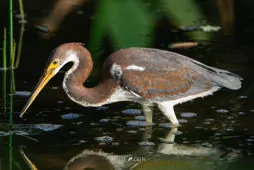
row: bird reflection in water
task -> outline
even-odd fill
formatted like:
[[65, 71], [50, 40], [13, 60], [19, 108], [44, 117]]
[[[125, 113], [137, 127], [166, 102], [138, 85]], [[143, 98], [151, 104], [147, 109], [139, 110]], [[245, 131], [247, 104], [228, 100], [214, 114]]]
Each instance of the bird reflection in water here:
[[[178, 129], [174, 128], [169, 131], [164, 140], [167, 141], [172, 141], [169, 143], [160, 143], [158, 147], [150, 146], [141, 146], [129, 155], [118, 155], [111, 153], [107, 153], [102, 151], [90, 150], [85, 150], [71, 158], [64, 166], [63, 170], [130, 170], [128, 169], [137, 170], [157, 170], [158, 168], [165, 169], [170, 169], [174, 170], [179, 169], [185, 169], [189, 170], [196, 169], [215, 169], [225, 169], [222, 167], [228, 167], [227, 163], [223, 162], [224, 158], [231, 159], [225, 162], [232, 162], [232, 157], [235, 159], [240, 156], [238, 152], [232, 150], [231, 153], [228, 149], [225, 154], [217, 148], [212, 146], [206, 147], [200, 145], [202, 144], [179, 144], [174, 141], [177, 136], [177, 130]], [[21, 154], [28, 165], [32, 170], [39, 170], [36, 166], [25, 154], [23, 150], [21, 150]], [[55, 165], [50, 165], [53, 167]]]

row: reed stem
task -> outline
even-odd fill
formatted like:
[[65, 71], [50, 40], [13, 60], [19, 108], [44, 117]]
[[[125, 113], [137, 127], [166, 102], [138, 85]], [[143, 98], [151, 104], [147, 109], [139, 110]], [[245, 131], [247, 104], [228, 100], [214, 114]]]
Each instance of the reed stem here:
[[13, 4], [12, 0], [9, 0], [9, 49], [10, 63], [9, 62], [10, 67], [12, 67], [13, 59], [14, 61], [13, 54]]
[[7, 66], [6, 62], [7, 64], [6, 59], [6, 28], [4, 28], [4, 33], [3, 46], [3, 64], [2, 66], [5, 70]]
[[18, 68], [19, 66], [21, 55], [22, 48], [23, 38], [25, 26], [23, 22], [21, 25], [19, 38], [17, 53], [15, 64], [15, 68]]
[[11, 62], [13, 62], [11, 64], [11, 68], [14, 69], [14, 62], [16, 50], [16, 43], [14, 39], [13, 42], [13, 47], [12, 51], [13, 49], [12, 54], [14, 56], [10, 57], [12, 58]]
[[19, 7], [21, 19], [23, 24], [25, 20], [24, 8], [23, 5], [23, 0], [19, 0]]

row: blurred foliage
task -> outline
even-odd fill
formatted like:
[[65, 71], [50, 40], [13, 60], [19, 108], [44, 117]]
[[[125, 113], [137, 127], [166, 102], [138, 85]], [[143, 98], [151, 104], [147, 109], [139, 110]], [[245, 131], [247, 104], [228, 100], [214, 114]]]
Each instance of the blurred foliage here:
[[[136, 46], [148, 47], [152, 42], [154, 33], [154, 29], [156, 18], [156, 13], [153, 8], [149, 9], [147, 4], [153, 5], [156, 4], [159, 8], [168, 18], [174, 26], [178, 28], [182, 26], [191, 25], [195, 24], [195, 22], [205, 19], [201, 10], [198, 6], [195, 0], [161, 0], [154, 2], [146, 2], [139, 0], [126, 0], [122, 1], [118, 0], [99, 0], [97, 5], [96, 11], [96, 15], [92, 27], [90, 39], [89, 41], [90, 49], [99, 48], [102, 44], [102, 42], [105, 37], [105, 35], [109, 36], [114, 49], [125, 48], [125, 47]], [[208, 40], [211, 35], [200, 31], [194, 31], [187, 34], [193, 37], [198, 38], [202, 38], [202, 40]]]
[[105, 34], [111, 38], [113, 46], [116, 49], [133, 46], [148, 46], [152, 40], [150, 36], [153, 30], [153, 25], [154, 17], [145, 7], [140, 1], [130, 0], [121, 1], [117, 0], [101, 0], [97, 7], [97, 10], [94, 22], [92, 28], [91, 38], [89, 43], [91, 47], [99, 47], [102, 43]]

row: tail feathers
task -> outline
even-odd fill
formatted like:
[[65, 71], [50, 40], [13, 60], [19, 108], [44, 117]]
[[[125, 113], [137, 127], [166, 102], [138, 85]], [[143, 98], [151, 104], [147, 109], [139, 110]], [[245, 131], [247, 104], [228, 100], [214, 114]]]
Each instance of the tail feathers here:
[[237, 90], [241, 88], [241, 81], [244, 79], [235, 74], [230, 72], [225, 71], [221, 72], [222, 71], [218, 72], [213, 72], [209, 71], [208, 73], [211, 79], [215, 84], [216, 85], [228, 88], [233, 90]]
[[235, 74], [225, 70], [219, 69], [212, 67], [206, 65], [195, 60], [193, 60], [191, 59], [192, 62], [198, 65], [202, 68], [207, 72], [209, 77], [215, 85], [228, 88], [233, 90], [237, 90], [241, 88], [241, 82], [243, 79], [243, 78]]

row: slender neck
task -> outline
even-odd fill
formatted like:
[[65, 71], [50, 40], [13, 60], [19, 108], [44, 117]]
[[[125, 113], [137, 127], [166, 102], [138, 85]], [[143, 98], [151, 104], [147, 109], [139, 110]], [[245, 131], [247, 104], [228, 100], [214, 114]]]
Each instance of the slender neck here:
[[86, 81], [92, 70], [93, 66], [93, 64], [91, 56], [89, 52], [84, 48], [78, 52], [75, 53], [74, 57], [71, 61], [74, 63], [72, 67], [66, 72], [63, 83], [64, 90], [65, 90], [69, 98], [75, 102], [84, 106], [99, 106], [103, 105], [106, 101], [112, 94], [115, 91], [111, 89], [116, 89], [117, 86], [117, 82], [111, 78], [108, 70], [103, 70], [104, 72], [104, 77], [103, 78], [98, 85], [92, 88], [88, 88], [84, 87], [83, 83]]

